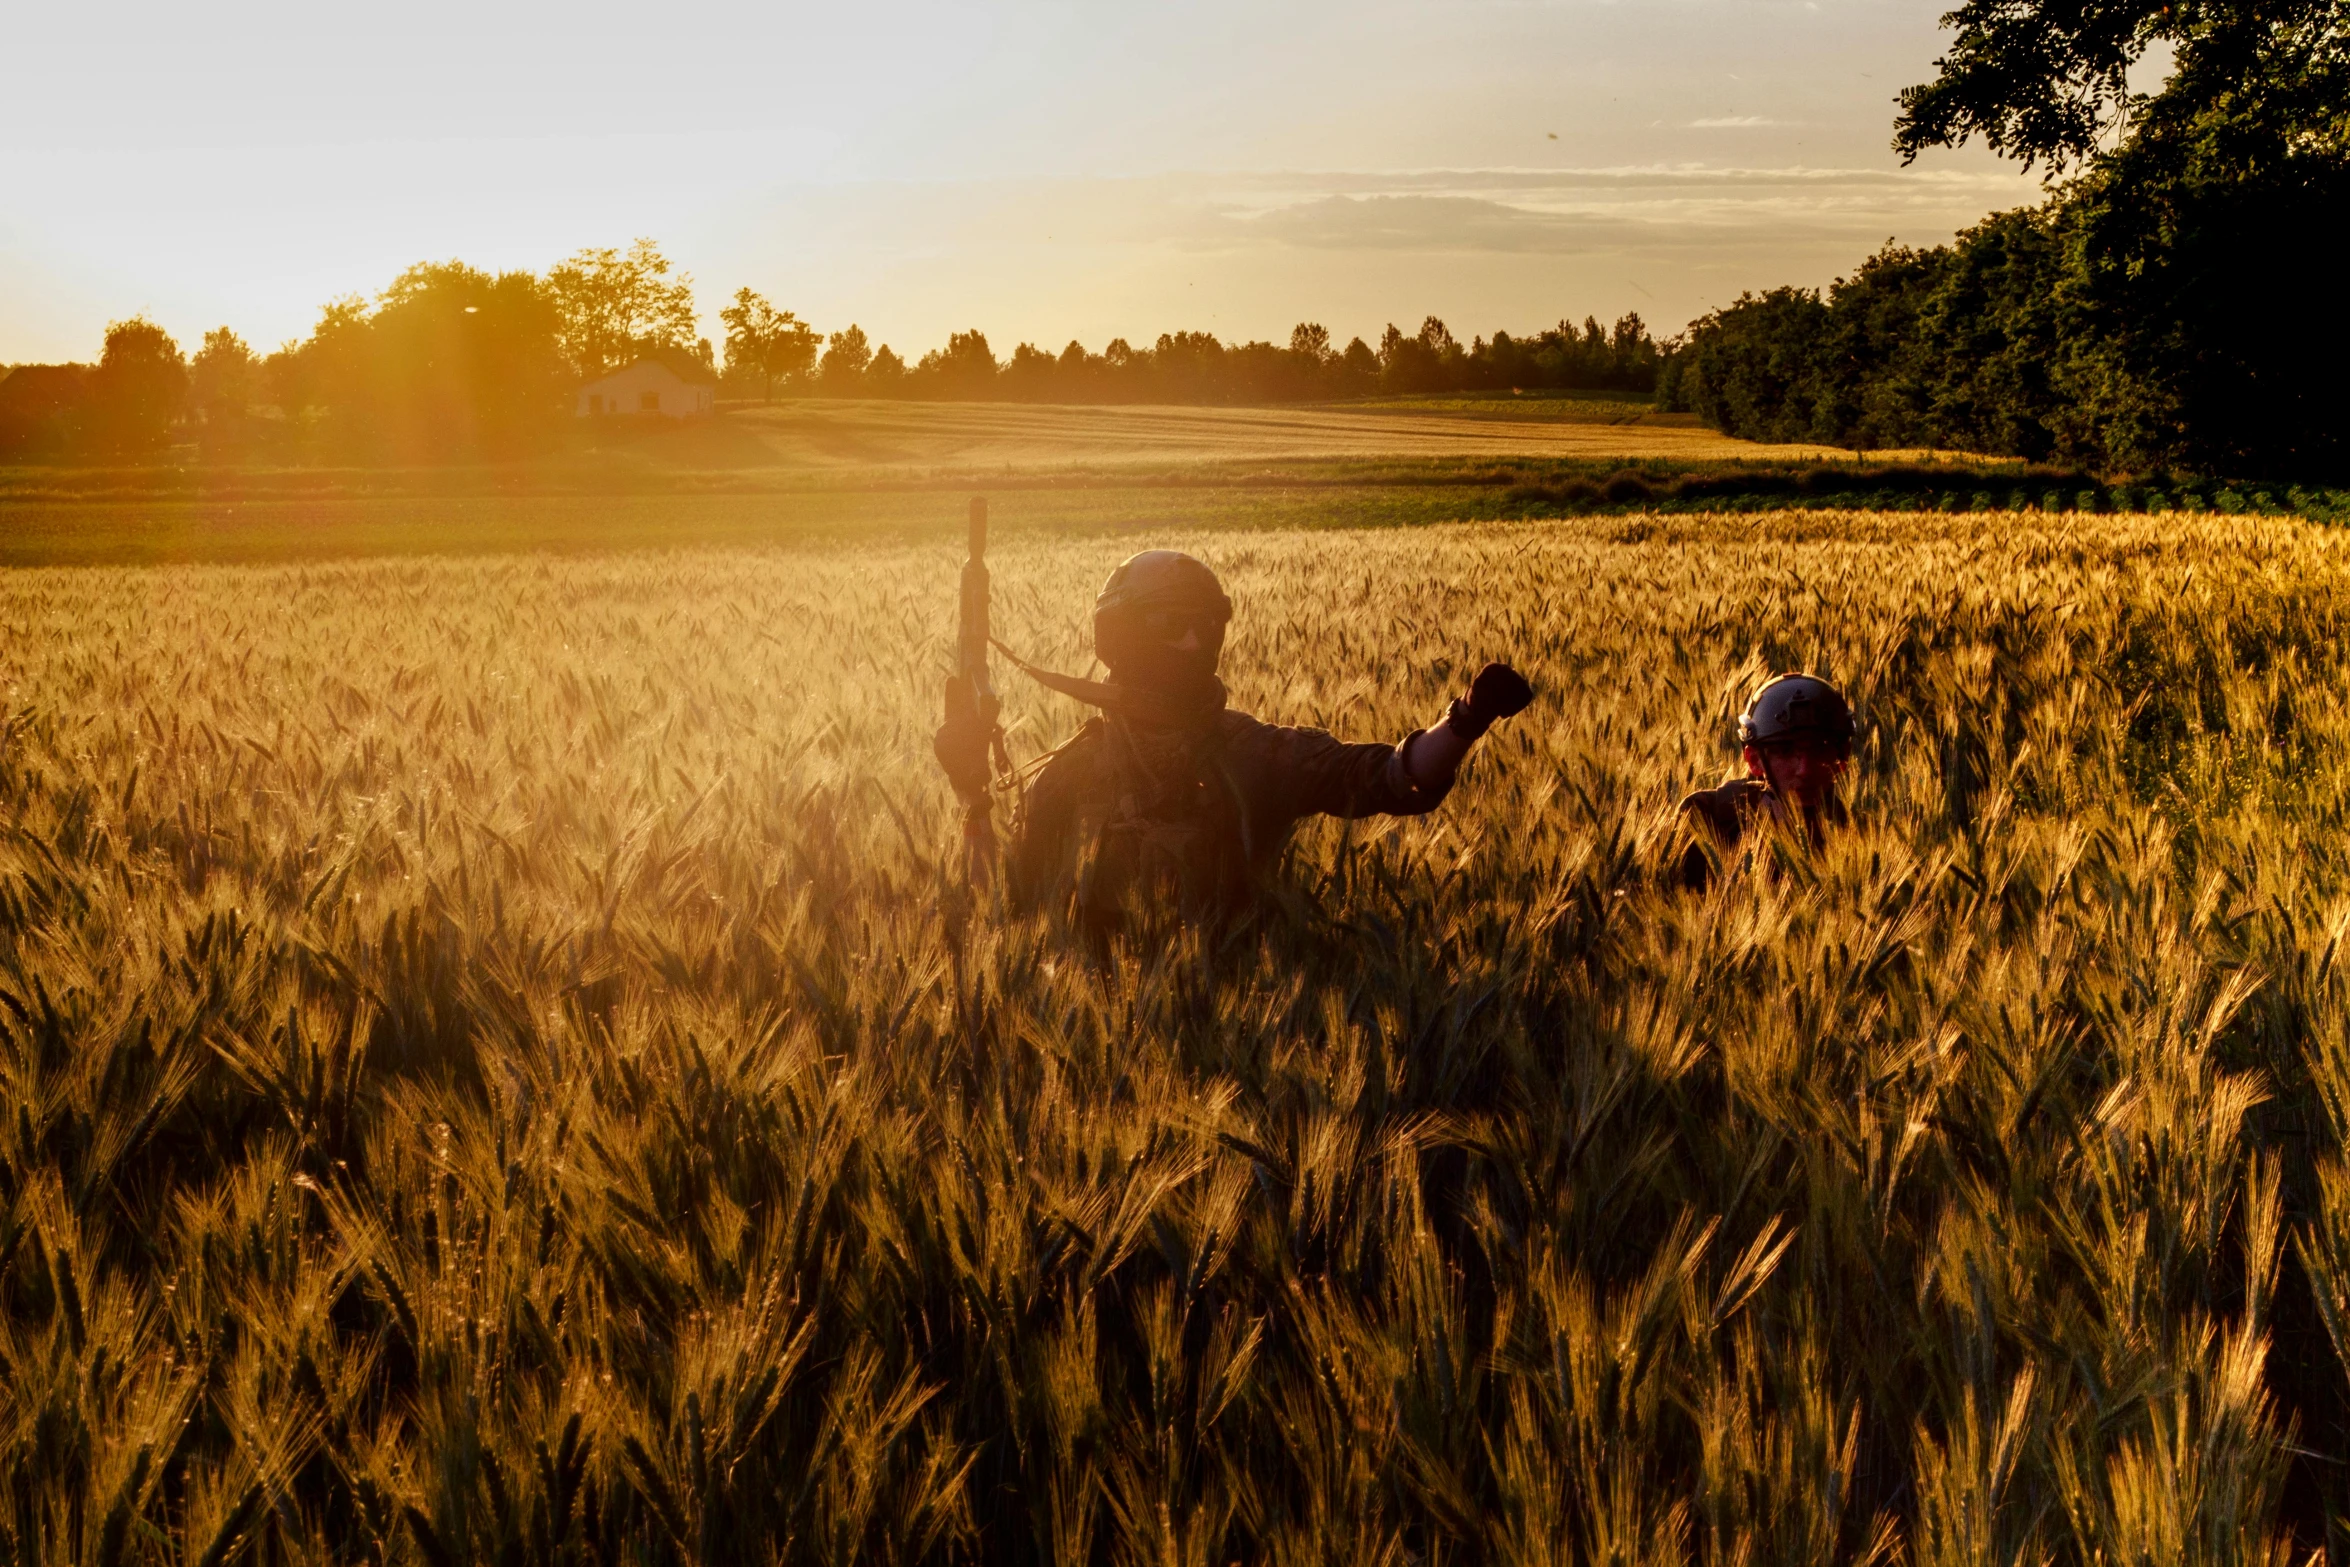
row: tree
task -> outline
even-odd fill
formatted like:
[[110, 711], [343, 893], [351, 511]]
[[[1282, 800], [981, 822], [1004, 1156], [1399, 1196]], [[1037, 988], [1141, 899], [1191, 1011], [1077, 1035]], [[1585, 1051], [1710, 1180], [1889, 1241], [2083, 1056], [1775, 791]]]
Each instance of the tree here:
[[370, 307], [364, 296], [350, 295], [322, 306], [320, 317], [309, 338], [286, 343], [263, 363], [264, 377], [281, 412], [290, 419], [300, 419], [331, 406], [346, 406], [365, 377], [363, 343]]
[[1657, 367], [1658, 349], [1642, 317], [1636, 312], [1630, 312], [1617, 320], [1610, 334], [1610, 385], [1622, 389], [1653, 388]]
[[[543, 446], [570, 411], [569, 375], [560, 344], [562, 321], [551, 290], [526, 271], [492, 275], [453, 260], [410, 266], [384, 291], [364, 329], [361, 370], [366, 384], [342, 409], [347, 436], [383, 455], [421, 462], [517, 455]], [[362, 412], [372, 426], [363, 432], [347, 428]]]
[[2183, 128], [2153, 119], [2094, 168], [2062, 201], [2060, 233], [2066, 264], [2057, 297], [2049, 301], [2073, 343], [2079, 388], [2102, 426], [2111, 465], [2135, 469], [2164, 465], [2248, 476], [2331, 478], [2350, 472], [2350, 399], [2340, 369], [2350, 353], [2350, 303], [2340, 283], [2338, 248], [2321, 237], [2350, 205], [2350, 154], [2338, 130], [2332, 142], [2221, 109]]
[[874, 357], [866, 336], [855, 323], [842, 331], [831, 334], [818, 374], [826, 389], [838, 395], [853, 392], [861, 388]]
[[164, 446], [185, 405], [188, 381], [186, 362], [177, 344], [162, 328], [141, 316], [108, 325], [101, 360], [90, 380], [89, 436], [100, 451], [123, 456], [150, 454]]
[[88, 410], [89, 384], [95, 370], [87, 364], [57, 364], [49, 365], [21, 365], [0, 371], [0, 456], [10, 460], [56, 458], [66, 454], [77, 444]]
[[505, 457], [542, 449], [562, 430], [570, 410], [572, 370], [561, 347], [562, 322], [550, 289], [526, 271], [491, 275], [454, 260], [408, 267], [374, 302], [355, 296], [328, 304], [309, 338], [271, 355], [262, 370], [282, 411], [298, 424], [311, 425], [330, 448], [348, 459], [423, 463]]
[[806, 378], [814, 367], [821, 338], [791, 311], [777, 311], [767, 300], [746, 286], [738, 290], [732, 304], [720, 312], [720, 320], [726, 327], [726, 370], [729, 378], [757, 379], [763, 400], [771, 400], [776, 380], [792, 381]]
[[316, 404], [310, 390], [311, 366], [305, 355], [305, 341], [289, 338], [260, 362], [260, 378], [266, 397], [289, 422], [298, 421]]
[[651, 239], [639, 237], [625, 253], [612, 249], [584, 249], [548, 271], [544, 284], [557, 315], [561, 350], [578, 377], [594, 380], [651, 348], [673, 348], [691, 354], [698, 333], [690, 277], [682, 272], [671, 278], [672, 265]]
[[914, 371], [924, 390], [916, 394], [952, 398], [977, 398], [992, 395], [999, 369], [985, 335], [976, 329], [961, 333], [951, 333], [946, 348], [925, 353]]
[[865, 374], [866, 387], [877, 396], [902, 396], [909, 371], [902, 359], [885, 343], [875, 352]]
[[2068, 335], [2057, 302], [2067, 264], [2061, 213], [2045, 208], [1995, 214], [1945, 246], [1923, 251], [1890, 244], [1826, 293], [1786, 287], [1748, 296], [1696, 323], [1675, 368], [1674, 398], [1726, 432], [1765, 441], [1814, 441], [1862, 449], [1925, 446], [2097, 464], [2109, 458], [2092, 378], [2084, 374], [2083, 342]]
[[1408, 337], [1391, 323], [1386, 327], [1378, 354], [1380, 384], [1383, 391], [1407, 393], [1446, 389], [1459, 384], [1464, 353], [1444, 322], [1432, 316], [1425, 318], [1418, 333]]
[[1089, 354], [1079, 341], [1072, 339], [1055, 355], [1044, 356], [1046, 362], [1039, 366], [1047, 390], [1039, 394], [1047, 400], [1065, 403], [1097, 403], [1110, 399], [1112, 394], [1106, 379], [1107, 367], [1100, 357]]
[[202, 424], [202, 440], [211, 447], [231, 447], [241, 444], [246, 434], [250, 409], [261, 393], [261, 362], [241, 337], [224, 325], [205, 334], [201, 347], [190, 363], [190, 400]]
[[1154, 395], [1160, 400], [1183, 403], [1223, 400], [1226, 349], [1213, 334], [1204, 332], [1178, 332], [1159, 335], [1151, 356], [1155, 382]]
[[[1903, 92], [1894, 146], [1907, 158], [1980, 135], [1998, 153], [2076, 176], [2046, 208], [2056, 256], [2042, 308], [2064, 343], [2061, 372], [2107, 463], [2314, 476], [2350, 466], [2350, 412], [2337, 368], [2350, 348], [2350, 313], [2331, 246], [2315, 242], [2350, 200], [2350, 5], [2332, 0], [1970, 0], [1943, 19], [1958, 34], [1931, 81]], [[2131, 93], [2129, 70], [2167, 52], [2169, 65], [2158, 91]], [[2288, 330], [2262, 330], [2245, 319], [2253, 306]]]
[[1768, 441], [1835, 441], [1842, 432], [1834, 414], [1834, 355], [1825, 348], [1830, 335], [1831, 307], [1815, 290], [1782, 286], [1758, 296], [1747, 293], [1731, 306], [1708, 315], [1693, 329], [1694, 359], [1687, 393], [1695, 409], [1710, 425], [1741, 438]]
[[[1941, 20], [1958, 34], [1947, 54], [1935, 62], [1935, 80], [1903, 91], [1894, 145], [1907, 162], [1929, 147], [1961, 145], [1976, 134], [2002, 155], [2063, 170], [2094, 160], [2113, 137], [2154, 121], [2182, 125], [2217, 111], [2294, 122], [2341, 144], [2340, 118], [2350, 95], [2350, 10], [2335, 0], [2010, 0], [1968, 0]], [[2128, 72], [2159, 45], [2170, 53], [2170, 70], [2158, 94], [2132, 95]]]
[[1318, 364], [1333, 358], [1330, 333], [1319, 323], [1302, 322], [1293, 327], [1288, 350], [1294, 355]]

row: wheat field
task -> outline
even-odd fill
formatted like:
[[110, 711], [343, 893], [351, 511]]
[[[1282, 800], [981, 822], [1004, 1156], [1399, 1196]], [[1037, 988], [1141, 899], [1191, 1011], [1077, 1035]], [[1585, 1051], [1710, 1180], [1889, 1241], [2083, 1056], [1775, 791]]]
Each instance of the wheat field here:
[[[1804, 513], [1165, 536], [1218, 568], [1239, 608], [1226, 665], [1239, 707], [1368, 739], [1427, 723], [1483, 658], [1514, 658], [1542, 697], [1485, 743], [1437, 815], [1306, 832], [1253, 924], [1212, 934], [1146, 925], [1105, 967], [962, 891], [927, 736], [949, 652], [957, 550], [943, 542], [0, 574], [0, 1561], [28, 1562], [1975, 1563], [2295, 1562], [2340, 1549], [2350, 1315], [2349, 554], [2335, 534], [2282, 519]], [[1793, 665], [1844, 681], [1863, 710], [1851, 831], [1814, 859], [1765, 843], [1704, 898], [1669, 890], [1674, 798], [1732, 767], [1726, 723], [1764, 672]], [[1082, 608], [1131, 539], [1021, 534], [995, 559], [998, 631], [1029, 656], [1082, 668]], [[1015, 753], [1057, 740], [1078, 713], [1005, 672]]]

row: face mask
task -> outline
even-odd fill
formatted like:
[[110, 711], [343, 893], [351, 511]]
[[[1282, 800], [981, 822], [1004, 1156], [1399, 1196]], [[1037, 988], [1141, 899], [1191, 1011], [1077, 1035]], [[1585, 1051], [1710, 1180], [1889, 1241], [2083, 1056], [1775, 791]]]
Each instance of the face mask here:
[[1151, 609], [1139, 611], [1118, 628], [1116, 638], [1103, 637], [1097, 650], [1119, 683], [1152, 688], [1172, 694], [1187, 694], [1204, 689], [1214, 681], [1224, 637], [1223, 620], [1187, 609]]
[[1120, 681], [1175, 693], [1192, 690], [1213, 682], [1220, 657], [1221, 632], [1189, 648], [1158, 640], [1145, 641], [1125, 653], [1112, 670]]

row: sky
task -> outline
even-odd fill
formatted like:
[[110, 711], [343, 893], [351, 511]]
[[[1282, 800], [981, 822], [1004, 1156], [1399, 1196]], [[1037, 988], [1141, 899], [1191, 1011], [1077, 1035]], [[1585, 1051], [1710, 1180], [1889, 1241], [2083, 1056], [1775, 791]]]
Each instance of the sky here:
[[1664, 333], [1752, 288], [1830, 282], [1887, 239], [1934, 244], [1988, 212], [2039, 199], [2034, 178], [1975, 149], [1931, 154], [1905, 170], [1888, 148], [1897, 91], [1932, 74], [1942, 0], [935, 0], [642, 6], [598, 0], [429, 0], [405, 5], [81, 0], [73, 5], [12, 4], [0, 117], [0, 363], [94, 357], [107, 320], [145, 313], [189, 345], [224, 324], [264, 350], [306, 333], [326, 300], [379, 292], [404, 265], [427, 259], [540, 270], [578, 249], [651, 236], [693, 277], [707, 330], [733, 290], [747, 285], [828, 332], [854, 321], [910, 358], [973, 326], [998, 350], [1180, 330], [1284, 341], [1293, 322], [1321, 321], [1340, 341], [1438, 315], [1462, 338], [1635, 310]]

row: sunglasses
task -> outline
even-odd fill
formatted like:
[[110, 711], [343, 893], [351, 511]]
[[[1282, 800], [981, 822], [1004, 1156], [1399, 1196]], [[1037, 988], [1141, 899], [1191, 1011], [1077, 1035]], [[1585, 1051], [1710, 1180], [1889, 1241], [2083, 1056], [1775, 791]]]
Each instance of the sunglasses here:
[[1169, 609], [1146, 609], [1139, 615], [1139, 622], [1145, 633], [1155, 640], [1171, 642], [1180, 640], [1186, 632], [1196, 633], [1201, 642], [1206, 643], [1221, 636], [1225, 623], [1223, 618], [1193, 610]]
[[1766, 755], [1779, 758], [1786, 758], [1802, 755], [1817, 760], [1849, 761], [1851, 751], [1850, 744], [1820, 737], [1796, 737], [1787, 739], [1763, 742], [1758, 748]]

